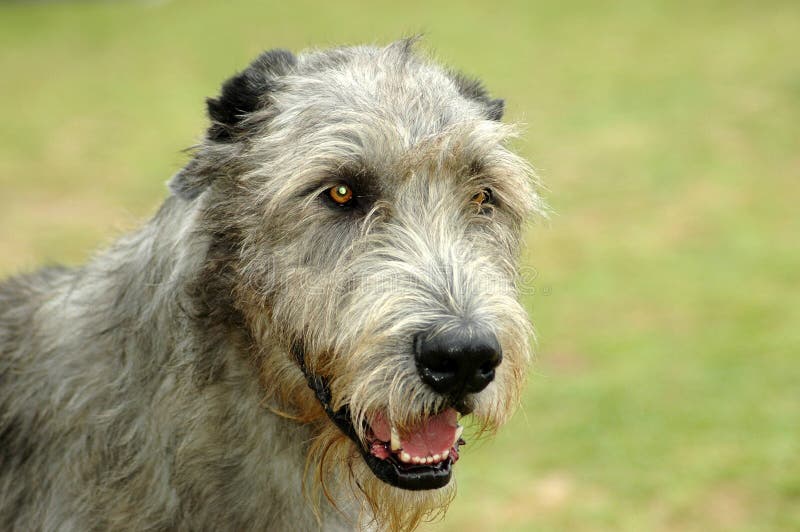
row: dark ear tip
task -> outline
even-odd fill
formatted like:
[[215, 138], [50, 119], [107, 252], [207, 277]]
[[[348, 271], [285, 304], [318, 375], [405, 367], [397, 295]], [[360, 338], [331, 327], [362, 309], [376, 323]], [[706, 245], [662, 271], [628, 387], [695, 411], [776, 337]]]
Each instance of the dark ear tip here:
[[212, 119], [222, 121], [227, 118], [226, 110], [222, 102], [224, 96], [224, 92], [219, 98], [213, 98], [209, 97], [205, 99], [205, 101], [209, 115]]
[[450, 73], [458, 91], [464, 97], [475, 101], [484, 106], [486, 118], [491, 120], [500, 121], [504, 112], [505, 103], [503, 99], [490, 99], [489, 95], [480, 80], [469, 77], [456, 71], [451, 71]]
[[222, 86], [220, 96], [206, 99], [208, 114], [213, 122], [208, 132], [208, 138], [213, 141], [228, 142], [234, 137], [238, 127], [247, 114], [255, 112], [264, 105], [264, 95], [274, 88], [274, 79], [287, 73], [297, 64], [297, 59], [291, 52], [281, 49], [274, 49], [262, 53], [245, 69], [227, 80]]
[[[274, 49], [262, 53], [244, 70], [236, 74], [224, 82], [218, 96], [206, 99], [206, 105], [211, 124], [207, 132], [208, 141], [223, 144], [233, 143], [238, 137], [246, 134], [242, 122], [248, 115], [267, 105], [266, 94], [275, 89], [277, 77], [288, 74], [297, 63], [297, 59], [290, 51], [282, 49]], [[174, 175], [167, 185], [174, 195], [187, 201], [195, 200], [214, 181], [217, 169], [213, 166], [206, 164], [204, 156], [200, 152], [188, 163], [186, 167]]]
[[259, 56], [251, 63], [251, 67], [260, 67], [266, 70], [276, 73], [281, 73], [285, 74], [291, 68], [297, 64], [297, 58], [291, 51], [279, 48], [266, 51]]
[[492, 99], [488, 105], [487, 116], [490, 120], [499, 121], [501, 120], [504, 114], [505, 108], [505, 101], [502, 99]]
[[222, 101], [222, 96], [218, 99], [214, 98], [206, 98], [206, 103], [208, 114], [212, 121], [207, 133], [209, 139], [214, 141], [225, 142], [230, 140], [233, 135], [229, 124], [235, 124], [237, 120], [236, 116], [230, 116], [230, 109], [225, 106]]

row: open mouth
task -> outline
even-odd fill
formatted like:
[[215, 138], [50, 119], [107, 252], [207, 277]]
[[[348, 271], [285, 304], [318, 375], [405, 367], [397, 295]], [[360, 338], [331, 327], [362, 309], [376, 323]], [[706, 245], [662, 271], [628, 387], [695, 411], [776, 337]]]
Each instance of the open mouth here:
[[379, 479], [393, 486], [408, 490], [425, 490], [442, 488], [448, 484], [452, 476], [452, 467], [459, 457], [459, 447], [465, 443], [461, 436], [463, 429], [457, 422], [458, 412], [452, 408], [448, 408], [437, 414], [429, 417], [402, 434], [398, 431], [382, 413], [375, 414], [368, 423], [368, 446], [363, 446], [353, 424], [349, 406], [345, 405], [334, 412], [331, 403], [331, 392], [327, 379], [309, 372], [305, 365], [302, 349], [296, 344], [293, 349], [301, 370], [324, 410], [333, 423], [356, 444], [368, 466]]
[[[368, 446], [362, 445], [351, 419], [350, 409], [347, 405], [334, 412], [330, 407], [328, 402], [321, 399], [321, 403], [329, 417], [345, 435], [355, 443], [368, 466], [379, 479], [397, 488], [409, 490], [426, 490], [442, 488], [448, 484], [452, 476], [452, 467], [459, 458], [459, 447], [466, 442], [461, 438], [463, 427], [457, 423], [457, 411], [449, 408], [440, 413], [425, 420], [407, 433], [401, 435], [388, 421], [383, 414], [376, 415], [368, 425]], [[329, 393], [326, 388], [321, 395], [329, 399]]]
[[457, 422], [457, 412], [451, 407], [425, 420], [402, 434], [390, 423], [386, 416], [380, 413], [374, 416], [369, 424], [371, 437], [368, 450], [362, 450], [365, 460], [375, 474], [382, 480], [402, 489], [413, 490], [423, 490], [441, 488], [448, 484], [452, 475], [452, 467], [459, 458], [459, 446], [465, 443], [461, 436], [463, 429]]

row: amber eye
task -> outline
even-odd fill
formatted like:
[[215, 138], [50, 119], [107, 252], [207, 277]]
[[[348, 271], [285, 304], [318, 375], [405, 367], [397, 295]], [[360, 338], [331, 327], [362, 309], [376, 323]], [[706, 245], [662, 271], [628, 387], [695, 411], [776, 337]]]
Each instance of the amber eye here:
[[348, 186], [343, 184], [339, 184], [330, 188], [328, 191], [329, 196], [335, 203], [340, 205], [344, 205], [351, 201], [353, 197], [353, 193], [352, 189]]
[[484, 189], [477, 193], [471, 198], [471, 202], [477, 204], [478, 206], [482, 206], [486, 204], [491, 203], [492, 197], [492, 193], [490, 189]]

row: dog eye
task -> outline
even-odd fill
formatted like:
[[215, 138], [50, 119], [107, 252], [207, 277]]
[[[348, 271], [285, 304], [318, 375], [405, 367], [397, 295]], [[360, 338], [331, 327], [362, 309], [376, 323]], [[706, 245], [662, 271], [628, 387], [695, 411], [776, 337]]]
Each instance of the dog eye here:
[[475, 194], [471, 199], [471, 202], [479, 206], [487, 205], [492, 203], [493, 197], [491, 189], [486, 188]]
[[350, 203], [353, 198], [353, 190], [347, 185], [343, 184], [339, 184], [330, 188], [327, 192], [331, 200], [338, 205], [344, 206]]

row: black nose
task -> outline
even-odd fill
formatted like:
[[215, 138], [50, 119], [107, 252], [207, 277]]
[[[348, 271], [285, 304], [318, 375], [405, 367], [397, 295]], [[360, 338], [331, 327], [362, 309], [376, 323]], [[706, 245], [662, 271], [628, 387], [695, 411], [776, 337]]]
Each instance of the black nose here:
[[456, 328], [432, 333], [421, 333], [415, 340], [415, 358], [418, 371], [423, 381], [435, 391], [456, 400], [462, 399], [465, 395], [483, 390], [495, 378], [495, 368], [502, 362], [502, 352], [496, 336], [491, 332], [464, 328]]

